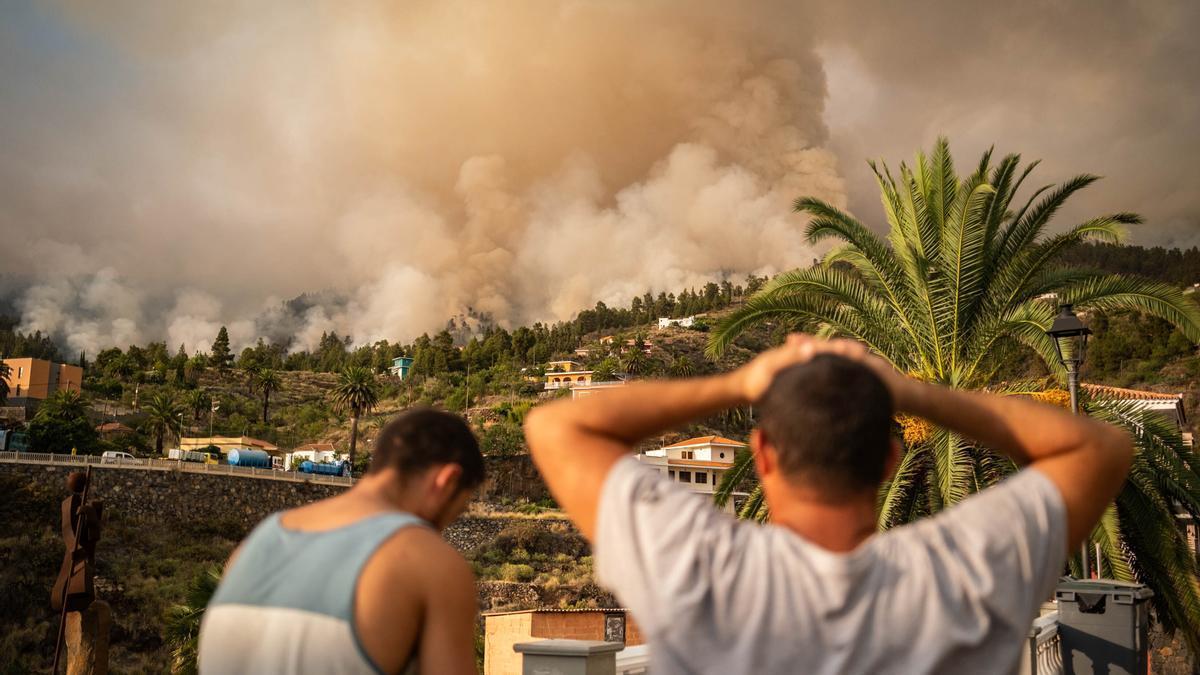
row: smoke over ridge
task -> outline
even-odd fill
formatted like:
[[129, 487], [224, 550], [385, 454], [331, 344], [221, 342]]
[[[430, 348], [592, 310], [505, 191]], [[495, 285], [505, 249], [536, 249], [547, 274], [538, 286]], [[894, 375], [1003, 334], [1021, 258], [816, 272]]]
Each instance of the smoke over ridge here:
[[[22, 180], [53, 181], [56, 204], [19, 204], [44, 219], [22, 242], [42, 259], [66, 262], [52, 273], [15, 266], [36, 281], [18, 300], [24, 327], [59, 334], [70, 348], [88, 350], [150, 339], [204, 349], [226, 323], [236, 344], [289, 325], [297, 347], [311, 346], [325, 329], [350, 334], [357, 341], [412, 338], [468, 307], [508, 324], [567, 318], [595, 302], [622, 303], [647, 290], [673, 290], [730, 275], [783, 270], [812, 259], [789, 202], [803, 192], [844, 205], [845, 195], [821, 116], [826, 93], [822, 66], [807, 41], [772, 25], [785, 11], [775, 8], [751, 18], [721, 2], [579, 2], [479, 3], [465, 0], [421, 3], [331, 3], [304, 10], [283, 2], [253, 13], [169, 9], [93, 13], [83, 3], [60, 8], [68, 26], [115, 78], [90, 111], [55, 111], [39, 130], [70, 129], [59, 141], [42, 135]], [[319, 288], [333, 291], [300, 318], [279, 316], [280, 298]], [[44, 63], [47, 74], [87, 88], [86, 73], [60, 72]], [[69, 175], [54, 175], [64, 155], [72, 160]], [[123, 149], [131, 144], [144, 150], [132, 158]]]
[[866, 157], [897, 161], [946, 133], [962, 168], [988, 147], [1045, 160], [1032, 180], [1040, 185], [1086, 171], [1107, 177], [1058, 214], [1061, 227], [1100, 213], [1135, 210], [1149, 221], [1132, 233], [1137, 244], [1200, 244], [1200, 197], [1191, 180], [1200, 111], [1200, 3], [1165, 0], [1024, 0], [988, 5], [941, 0], [920, 3], [685, 0], [461, 0], [167, 3], [12, 0], [0, 26], [0, 310], [20, 313], [23, 329], [48, 331], [72, 351], [157, 339], [205, 350], [222, 324], [237, 346], [264, 336], [310, 347], [328, 329], [361, 341], [411, 339], [470, 307], [507, 325], [566, 318], [594, 302], [623, 303], [646, 290], [675, 290], [722, 277], [779, 271], [814, 257], [788, 204], [799, 195], [814, 195], [850, 209], [873, 227], [883, 223]]

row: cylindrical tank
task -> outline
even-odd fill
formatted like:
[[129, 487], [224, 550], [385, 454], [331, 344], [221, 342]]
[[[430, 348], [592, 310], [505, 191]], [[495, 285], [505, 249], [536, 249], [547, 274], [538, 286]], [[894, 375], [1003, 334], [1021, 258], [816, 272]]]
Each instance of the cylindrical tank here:
[[247, 449], [234, 449], [229, 452], [227, 456], [229, 465], [248, 467], [263, 468], [271, 468], [272, 464], [270, 455], [266, 452], [261, 450]]
[[324, 475], [349, 475], [348, 466], [348, 462], [316, 463], [306, 460], [300, 464], [299, 471], [306, 473], [310, 473]]

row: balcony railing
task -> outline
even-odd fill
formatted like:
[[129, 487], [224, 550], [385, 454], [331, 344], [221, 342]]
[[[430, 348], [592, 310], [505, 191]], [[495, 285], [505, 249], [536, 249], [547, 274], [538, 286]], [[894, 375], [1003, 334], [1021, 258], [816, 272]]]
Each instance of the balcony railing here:
[[1061, 645], [1058, 630], [1058, 612], [1054, 611], [1035, 619], [1028, 634], [1026, 647], [1022, 655], [1021, 666], [1019, 671], [1021, 675], [1061, 675], [1063, 669]]

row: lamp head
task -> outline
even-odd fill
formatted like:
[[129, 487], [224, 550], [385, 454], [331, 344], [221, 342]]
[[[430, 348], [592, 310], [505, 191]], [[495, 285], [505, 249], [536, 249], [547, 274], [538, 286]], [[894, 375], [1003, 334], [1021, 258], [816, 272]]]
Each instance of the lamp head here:
[[[1068, 303], [1060, 305], [1060, 312], [1055, 318], [1051, 326], [1046, 332], [1052, 338], [1060, 360], [1064, 363], [1068, 360], [1082, 362], [1087, 340], [1092, 331], [1086, 327], [1073, 311], [1073, 305]], [[1076, 343], [1070, 360], [1063, 354], [1062, 343], [1063, 339], [1075, 339]]]

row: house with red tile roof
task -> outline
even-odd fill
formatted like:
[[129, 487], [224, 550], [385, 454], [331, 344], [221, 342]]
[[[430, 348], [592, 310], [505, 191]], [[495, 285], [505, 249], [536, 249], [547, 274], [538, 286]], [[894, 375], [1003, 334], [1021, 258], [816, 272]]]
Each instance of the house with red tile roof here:
[[[710, 495], [714, 493], [723, 475], [733, 464], [736, 452], [748, 446], [742, 442], [720, 436], [711, 435], [688, 439], [656, 449], [645, 451], [637, 456], [638, 460], [657, 469], [673, 481], [682, 485], [693, 491]], [[726, 510], [732, 512], [734, 499], [726, 503]]]
[[1192, 435], [1188, 430], [1188, 423], [1182, 393], [1163, 393], [1087, 383], [1082, 383], [1080, 388], [1094, 400], [1127, 403], [1140, 410], [1150, 410], [1158, 413], [1178, 427], [1188, 445], [1192, 445]]

